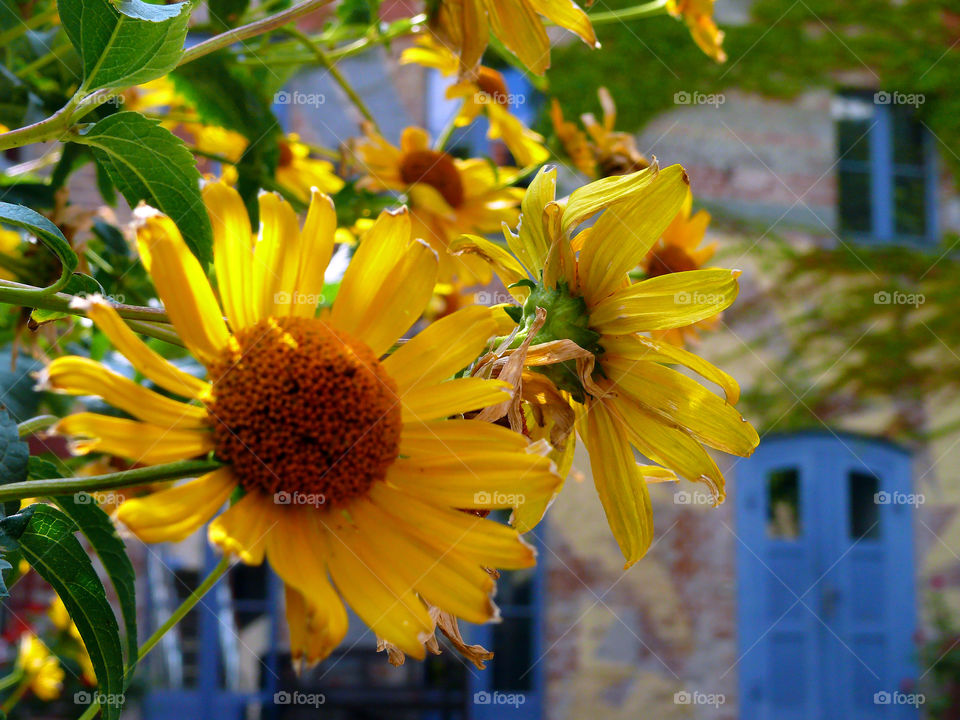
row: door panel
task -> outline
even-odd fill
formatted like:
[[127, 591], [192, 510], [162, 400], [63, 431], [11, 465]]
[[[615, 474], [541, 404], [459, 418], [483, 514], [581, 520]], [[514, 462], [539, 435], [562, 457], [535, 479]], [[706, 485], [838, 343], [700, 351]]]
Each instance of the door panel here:
[[913, 674], [911, 641], [915, 622], [911, 506], [901, 501], [911, 492], [909, 456], [888, 445], [852, 437], [808, 434], [765, 439], [753, 458], [738, 465], [735, 491], [738, 543], [738, 609], [742, 718], [799, 718], [872, 720], [916, 718], [915, 707], [884, 704], [884, 693], [895, 694]]

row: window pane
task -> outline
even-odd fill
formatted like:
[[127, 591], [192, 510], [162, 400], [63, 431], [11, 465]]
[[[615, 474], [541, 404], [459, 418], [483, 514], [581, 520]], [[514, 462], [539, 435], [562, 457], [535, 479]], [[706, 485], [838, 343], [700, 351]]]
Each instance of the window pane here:
[[838, 122], [838, 157], [843, 161], [849, 161], [870, 162], [870, 136], [869, 129], [873, 121], [844, 119]]
[[923, 178], [898, 176], [894, 178], [895, 229], [898, 234], [916, 236], [926, 236], [925, 180]]
[[879, 479], [870, 474], [861, 472], [851, 472], [848, 477], [849, 495], [849, 531], [851, 539], [875, 539], [880, 537], [879, 510], [879, 504], [882, 500], [879, 491]]
[[893, 158], [895, 164], [904, 165], [921, 166], [924, 161], [924, 127], [916, 120], [910, 107], [894, 106], [891, 109], [892, 120]]
[[492, 662], [492, 688], [502, 692], [519, 691], [529, 691], [533, 688], [534, 674], [533, 667], [538, 658], [533, 655], [533, 619], [515, 617], [503, 619], [500, 623], [493, 625], [493, 649], [496, 655]]
[[866, 173], [850, 171], [841, 169], [838, 178], [839, 212], [841, 230], [845, 232], [866, 233], [871, 232], [871, 196], [870, 177]]
[[767, 532], [769, 537], [783, 539], [794, 539], [799, 537], [802, 530], [801, 521], [799, 473], [796, 467], [772, 471], [768, 477]]

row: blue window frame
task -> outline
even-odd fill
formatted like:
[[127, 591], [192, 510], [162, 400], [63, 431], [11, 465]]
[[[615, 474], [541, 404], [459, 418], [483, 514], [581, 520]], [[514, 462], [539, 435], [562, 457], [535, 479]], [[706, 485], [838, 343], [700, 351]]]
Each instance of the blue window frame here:
[[900, 93], [847, 92], [841, 95], [835, 104], [838, 155], [837, 180], [839, 228], [843, 234], [874, 242], [901, 242], [928, 243], [937, 241], [937, 164], [933, 138], [916, 116], [914, 106], [905, 103], [910, 98]]

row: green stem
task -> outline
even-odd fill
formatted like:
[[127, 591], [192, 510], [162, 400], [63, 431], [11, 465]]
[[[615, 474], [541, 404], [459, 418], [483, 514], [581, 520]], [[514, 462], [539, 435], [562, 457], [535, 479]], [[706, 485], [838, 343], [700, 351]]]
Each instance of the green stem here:
[[177, 66], [182, 66], [208, 54], [227, 47], [241, 41], [273, 30], [316, 10], [325, 5], [330, 4], [333, 0], [307, 0], [276, 14], [227, 31], [195, 45], [184, 53]]
[[199, 476], [223, 466], [220, 462], [215, 460], [186, 460], [160, 465], [138, 468], [100, 475], [76, 478], [59, 478], [21, 481], [0, 486], [0, 502], [28, 497], [46, 497], [69, 494], [83, 491], [90, 492], [134, 486], [154, 482]]
[[670, 0], [652, 0], [654, 1], [630, 8], [587, 14], [593, 26], [657, 16], [668, 13], [667, 6]]
[[0, 690], [3, 690], [16, 684], [23, 678], [23, 670], [18, 669], [0, 680]]
[[40, 415], [18, 424], [18, 435], [21, 439], [29, 436], [39, 431], [50, 427], [58, 421], [57, 417], [50, 415]]
[[[139, 649], [136, 660], [128, 666], [125, 673], [127, 678], [134, 672], [137, 666], [159, 642], [167, 632], [183, 619], [216, 584], [226, 573], [231, 566], [230, 555], [224, 555], [219, 562], [202, 582], [181, 604], [171, 615], [169, 619], [150, 636]], [[91, 720], [96, 717], [100, 707], [98, 703], [92, 703], [78, 720]]]
[[58, 9], [54, 6], [49, 9], [20, 22], [17, 26], [0, 33], [0, 47], [5, 47], [11, 42], [29, 31], [33, 30], [56, 17]]
[[283, 30], [298, 40], [312, 53], [319, 64], [326, 69], [367, 121], [372, 124], [375, 131], [379, 132], [379, 128], [373, 115], [367, 106], [333, 62], [327, 56], [317, 43], [295, 27], [290, 27]]
[[33, 143], [53, 139], [65, 133], [72, 123], [74, 112], [82, 98], [79, 89], [65, 106], [49, 117], [36, 123], [4, 133], [0, 134], [0, 151]]
[[30, 684], [29, 678], [23, 678], [16, 689], [0, 706], [0, 712], [7, 714], [16, 705], [26, 692]]
[[[22, 305], [47, 310], [63, 312], [78, 315], [85, 315], [85, 311], [78, 307], [71, 307], [71, 303], [75, 300], [75, 296], [64, 293], [53, 293], [49, 295], [37, 297], [34, 293], [37, 288], [12, 281], [0, 280], [0, 303], [15, 305]], [[115, 303], [110, 303], [113, 308], [122, 318], [164, 323], [170, 323], [169, 319], [165, 311], [161, 309]]]

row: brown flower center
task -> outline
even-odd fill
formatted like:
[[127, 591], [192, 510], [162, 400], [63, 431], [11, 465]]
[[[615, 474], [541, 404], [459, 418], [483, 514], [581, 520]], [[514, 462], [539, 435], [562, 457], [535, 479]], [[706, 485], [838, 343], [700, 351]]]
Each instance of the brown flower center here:
[[699, 269], [698, 265], [685, 250], [675, 245], [667, 245], [663, 247], [657, 247], [653, 252], [648, 264], [647, 277], [651, 278], [674, 273]]
[[213, 398], [207, 405], [213, 421], [216, 455], [230, 464], [244, 489], [272, 494], [276, 502], [319, 504], [336, 507], [365, 494], [374, 482], [381, 480], [398, 455], [401, 421], [401, 411], [393, 381], [366, 345], [328, 327], [324, 322], [311, 318], [269, 318], [236, 333], [220, 360], [208, 370], [213, 381]]
[[484, 66], [481, 66], [478, 71], [476, 83], [480, 90], [485, 93], [495, 102], [504, 106], [509, 106], [509, 96], [507, 87], [503, 76], [500, 72]]
[[464, 189], [459, 172], [451, 156], [446, 153], [429, 150], [415, 150], [405, 154], [401, 160], [400, 173], [403, 180], [406, 184], [424, 183], [436, 189], [451, 207], [458, 207], [464, 201]]

